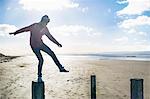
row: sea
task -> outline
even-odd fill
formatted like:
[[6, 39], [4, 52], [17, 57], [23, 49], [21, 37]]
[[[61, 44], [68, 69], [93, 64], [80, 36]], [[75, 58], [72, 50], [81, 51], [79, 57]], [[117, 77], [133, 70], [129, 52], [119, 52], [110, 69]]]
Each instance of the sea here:
[[150, 51], [138, 51], [134, 52], [110, 52], [96, 53], [80, 54], [59, 54], [59, 57], [63, 58], [76, 59], [88, 59], [86, 58], [91, 59], [106, 60], [129, 60], [144, 61], [150, 61]]

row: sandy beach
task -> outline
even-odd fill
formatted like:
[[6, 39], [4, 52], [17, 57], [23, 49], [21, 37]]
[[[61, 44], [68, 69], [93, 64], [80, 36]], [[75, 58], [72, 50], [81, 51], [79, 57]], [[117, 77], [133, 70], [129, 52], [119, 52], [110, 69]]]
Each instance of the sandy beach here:
[[[143, 78], [144, 80], [144, 98], [146, 99], [150, 99], [150, 83], [149, 85], [150, 79], [150, 62], [148, 61], [143, 61], [121, 60], [106, 60], [82, 58], [65, 58], [60, 56], [59, 58], [61, 62], [70, 72], [68, 73], [61, 73], [59, 72], [57, 67], [54, 63], [50, 57], [45, 57], [44, 55], [45, 62], [44, 60], [43, 71], [43, 79], [45, 83], [45, 99], [90, 99], [90, 75], [94, 74], [96, 75], [97, 85], [97, 99], [130, 99], [130, 79], [133, 78]], [[13, 59], [9, 59], [9, 61], [1, 61], [0, 66], [0, 99], [31, 99], [31, 83], [36, 80], [37, 72], [37, 62], [38, 62], [35, 56], [24, 56], [22, 57], [18, 57]]]

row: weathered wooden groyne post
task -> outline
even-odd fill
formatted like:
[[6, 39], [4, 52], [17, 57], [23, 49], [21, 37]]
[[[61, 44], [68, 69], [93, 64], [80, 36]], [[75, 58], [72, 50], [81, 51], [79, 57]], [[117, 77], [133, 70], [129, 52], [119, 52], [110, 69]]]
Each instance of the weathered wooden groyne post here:
[[131, 89], [130, 93], [131, 91], [131, 99], [144, 99], [143, 90], [143, 79], [130, 79], [131, 84], [130, 88], [131, 86], [130, 91]]
[[44, 82], [36, 82], [32, 81], [32, 99], [45, 99], [45, 87]]
[[96, 76], [95, 75], [91, 75], [91, 99], [96, 99]]

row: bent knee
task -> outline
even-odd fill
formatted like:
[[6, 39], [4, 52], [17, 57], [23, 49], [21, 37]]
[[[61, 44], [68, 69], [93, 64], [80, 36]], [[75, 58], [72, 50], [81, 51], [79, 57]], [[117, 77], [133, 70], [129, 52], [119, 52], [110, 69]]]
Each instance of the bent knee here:
[[53, 51], [51, 51], [52, 55], [55, 54]]
[[45, 61], [43, 60], [45, 59], [41, 58], [39, 59], [38, 59], [40, 63], [43, 63]]

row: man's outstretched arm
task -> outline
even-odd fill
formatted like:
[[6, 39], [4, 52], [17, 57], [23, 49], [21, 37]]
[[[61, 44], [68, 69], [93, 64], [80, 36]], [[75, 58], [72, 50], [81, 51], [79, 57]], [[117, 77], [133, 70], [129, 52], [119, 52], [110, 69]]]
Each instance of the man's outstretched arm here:
[[46, 27], [46, 31], [47, 30], [45, 35], [50, 39], [48, 40], [50, 40], [54, 43], [60, 47], [62, 47], [62, 46], [50, 33]]
[[31, 30], [30, 29], [32, 25], [25, 27], [18, 30], [12, 33], [9, 33], [10, 35], [13, 34], [15, 35], [23, 32], [27, 32]]

